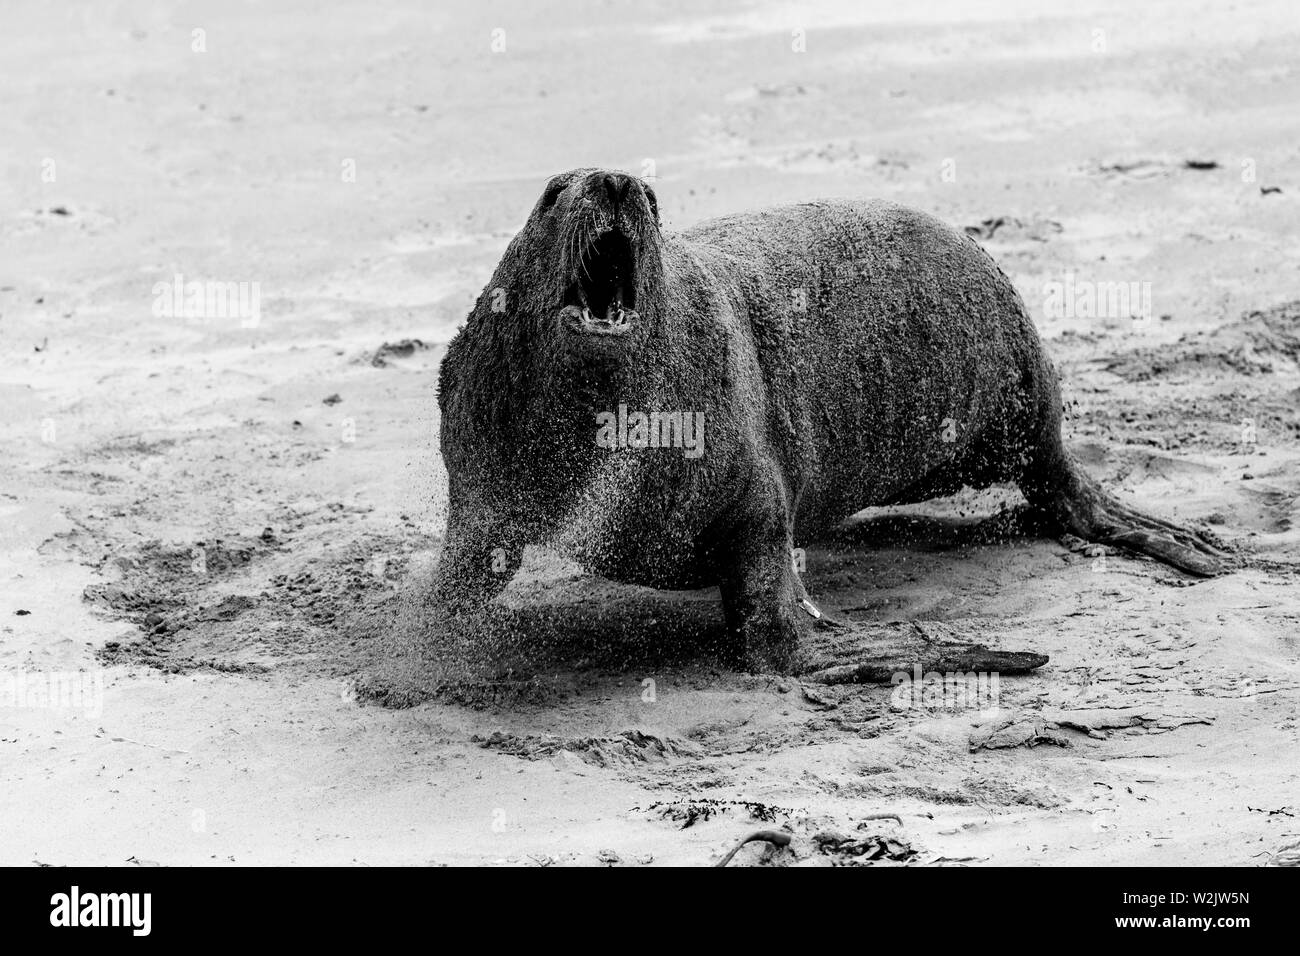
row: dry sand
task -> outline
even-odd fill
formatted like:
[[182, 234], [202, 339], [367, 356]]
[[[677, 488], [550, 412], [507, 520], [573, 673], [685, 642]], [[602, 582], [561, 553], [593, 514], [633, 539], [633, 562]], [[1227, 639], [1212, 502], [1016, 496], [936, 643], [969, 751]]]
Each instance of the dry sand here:
[[[1261, 864], [1300, 838], [1298, 689], [1300, 421], [1300, 166], [1300, 21], [1292, 3], [1076, 2], [1052, 13], [1031, 2], [913, 4], [467, 3], [382, 3], [333, 12], [293, 3], [24, 3], [7, 7], [0, 83], [0, 355], [0, 675], [83, 671], [104, 686], [93, 707], [0, 707], [0, 863], [708, 863], [759, 820], [793, 824], [805, 863], [861, 859], [809, 850], [814, 832], [839, 830], [892, 859], [1000, 864]], [[439, 354], [551, 172], [586, 164], [651, 170], [668, 229], [745, 207], [830, 195], [892, 197], [974, 228], [1022, 290], [1067, 384], [1070, 443], [1100, 478], [1152, 511], [1211, 526], [1246, 557], [1236, 573], [1201, 583], [1144, 560], [1035, 539], [975, 546], [926, 529], [869, 548], [813, 550], [806, 580], [816, 599], [871, 627], [904, 621], [1052, 656], [1036, 676], [1001, 680], [998, 699], [970, 707], [894, 708], [889, 687], [806, 689], [793, 680], [733, 675], [702, 661], [575, 665], [541, 700], [475, 710], [436, 702], [400, 710], [358, 703], [353, 681], [375, 663], [403, 587], [417, 587], [438, 547], [446, 504], [433, 389]], [[260, 283], [261, 321], [155, 316], [153, 285], [185, 278]], [[1044, 282], [1150, 282], [1152, 321], [1048, 315]], [[552, 556], [536, 552], [511, 599], [594, 587]], [[990, 507], [988, 493], [928, 508], [941, 518]], [[735, 864], [767, 859], [751, 846]]]

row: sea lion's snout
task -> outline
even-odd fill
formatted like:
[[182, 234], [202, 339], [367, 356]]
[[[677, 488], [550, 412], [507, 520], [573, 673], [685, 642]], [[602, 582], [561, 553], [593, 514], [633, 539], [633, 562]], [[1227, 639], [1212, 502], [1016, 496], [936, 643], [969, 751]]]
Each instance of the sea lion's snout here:
[[560, 275], [565, 289], [559, 318], [568, 331], [585, 335], [618, 336], [628, 334], [640, 319], [637, 304], [646, 256], [657, 252], [658, 232], [657, 202], [651, 189], [633, 176], [613, 171], [593, 170], [574, 176], [565, 189], [563, 200], [556, 205], [562, 222]]
[[580, 307], [583, 314], [582, 327], [589, 331], [597, 330], [603, 333], [613, 330], [626, 330], [638, 315], [635, 310], [638, 281], [638, 251], [636, 239], [617, 224], [600, 231], [586, 244], [573, 277], [572, 296], [567, 305]]
[[606, 173], [603, 177], [602, 184], [605, 190], [608, 200], [613, 208], [617, 209], [620, 204], [625, 201], [632, 183], [632, 177], [617, 173]]

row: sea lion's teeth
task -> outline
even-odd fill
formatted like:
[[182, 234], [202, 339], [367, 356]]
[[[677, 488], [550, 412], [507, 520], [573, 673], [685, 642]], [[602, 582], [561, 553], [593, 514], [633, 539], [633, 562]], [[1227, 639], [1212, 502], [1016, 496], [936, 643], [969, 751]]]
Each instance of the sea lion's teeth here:
[[583, 322], [589, 324], [594, 321], [589, 308], [584, 307], [582, 311], [582, 318]]

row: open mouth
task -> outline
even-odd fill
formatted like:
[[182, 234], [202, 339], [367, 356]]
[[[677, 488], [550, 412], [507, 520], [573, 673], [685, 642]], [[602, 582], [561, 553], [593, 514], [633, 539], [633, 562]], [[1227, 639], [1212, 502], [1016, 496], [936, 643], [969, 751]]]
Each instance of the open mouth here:
[[573, 294], [575, 300], [565, 310], [570, 327], [577, 331], [599, 334], [624, 334], [639, 317], [635, 310], [636, 282], [636, 257], [630, 240], [616, 229], [602, 233], [589, 247], [578, 269]]

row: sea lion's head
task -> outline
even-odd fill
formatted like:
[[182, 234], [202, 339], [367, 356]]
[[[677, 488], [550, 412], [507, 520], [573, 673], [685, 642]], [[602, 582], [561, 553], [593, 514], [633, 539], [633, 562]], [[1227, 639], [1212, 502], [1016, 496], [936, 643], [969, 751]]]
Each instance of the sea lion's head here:
[[553, 280], [548, 294], [555, 321], [564, 335], [586, 341], [633, 340], [639, 330], [652, 284], [659, 281], [661, 241], [657, 200], [651, 187], [638, 178], [621, 172], [598, 169], [580, 169], [558, 174], [549, 181], [526, 226], [541, 233], [531, 245], [547, 254]]

